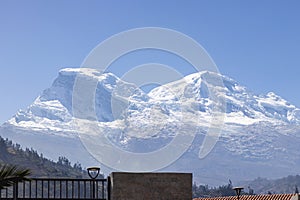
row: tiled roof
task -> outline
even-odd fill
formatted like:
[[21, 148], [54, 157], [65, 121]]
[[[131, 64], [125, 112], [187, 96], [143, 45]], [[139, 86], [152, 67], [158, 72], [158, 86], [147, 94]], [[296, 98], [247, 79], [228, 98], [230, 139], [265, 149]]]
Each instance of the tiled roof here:
[[[240, 200], [291, 200], [292, 197], [296, 195], [297, 194], [274, 194], [268, 195], [270, 194], [266, 194], [264, 195], [244, 195], [240, 196]], [[192, 200], [237, 200], [237, 196], [230, 196], [226, 197], [222, 197], [204, 198], [196, 198]], [[294, 198], [296, 199], [300, 199], [298, 194], [298, 198]]]

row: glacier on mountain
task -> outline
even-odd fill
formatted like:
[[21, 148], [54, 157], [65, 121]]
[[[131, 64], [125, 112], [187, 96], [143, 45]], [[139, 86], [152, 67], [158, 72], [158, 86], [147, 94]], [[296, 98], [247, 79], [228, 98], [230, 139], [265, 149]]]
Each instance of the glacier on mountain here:
[[[233, 180], [244, 180], [259, 176], [266, 177], [277, 177], [300, 172], [297, 167], [300, 163], [298, 142], [300, 141], [300, 110], [296, 107], [272, 92], [265, 95], [257, 95], [230, 78], [213, 72], [205, 71], [189, 75], [179, 80], [157, 87], [146, 93], [132, 83], [127, 83], [111, 73], [102, 73], [94, 69], [82, 68], [67, 68], [61, 70], [50, 88], [46, 89], [27, 109], [21, 110], [12, 118], [0, 127], [0, 135], [12, 139], [25, 147], [33, 147], [52, 159], [56, 159], [61, 155], [67, 156], [74, 162], [79, 161], [85, 166], [98, 162], [86, 151], [74, 124], [73, 105], [73, 91], [76, 78], [80, 77], [86, 81], [97, 81], [95, 92], [95, 116], [85, 116], [82, 120], [86, 120], [90, 123], [96, 122], [99, 129], [114, 145], [125, 151], [141, 153], [154, 151], [167, 145], [182, 127], [186, 130], [196, 131], [196, 137], [188, 150], [177, 161], [161, 170], [170, 171], [186, 171], [193, 172], [195, 180], [202, 183], [215, 184], [226, 183], [229, 178]], [[213, 114], [218, 107], [220, 102], [215, 101], [216, 97], [222, 99], [224, 116], [220, 138], [211, 153], [203, 159], [199, 159], [198, 155], [199, 149], [208, 130], [213, 123]], [[112, 169], [106, 168], [107, 172]]]

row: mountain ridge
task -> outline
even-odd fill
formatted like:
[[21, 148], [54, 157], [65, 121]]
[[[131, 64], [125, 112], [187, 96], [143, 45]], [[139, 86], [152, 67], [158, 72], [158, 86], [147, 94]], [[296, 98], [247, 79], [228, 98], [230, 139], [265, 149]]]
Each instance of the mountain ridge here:
[[[300, 162], [297, 158], [297, 146], [294, 142], [299, 140], [300, 109], [272, 92], [265, 95], [257, 95], [240, 85], [232, 79], [212, 72], [201, 72], [189, 75], [180, 80], [157, 87], [146, 93], [134, 85], [123, 81], [111, 73], [101, 73], [94, 69], [74, 69], [68, 68], [60, 71], [52, 86], [44, 91], [27, 110], [20, 111], [11, 119], [0, 127], [0, 134], [13, 139], [25, 146], [33, 144], [39, 150], [52, 157], [62, 150], [71, 160], [81, 157], [85, 158], [79, 161], [87, 164], [97, 162], [86, 152], [85, 147], [74, 129], [73, 118], [73, 88], [78, 76], [86, 81], [97, 81], [97, 86], [95, 92], [95, 118], [100, 128], [113, 144], [126, 151], [135, 152], [150, 152], [161, 148], [169, 143], [176, 135], [178, 130], [190, 130], [195, 131], [195, 139], [189, 150], [182, 155], [177, 161], [162, 170], [187, 171], [195, 172], [197, 181], [202, 179], [199, 170], [202, 170], [210, 176], [207, 180], [213, 182], [218, 182], [212, 177], [220, 176], [224, 183], [233, 175], [234, 179], [256, 177], [266, 172], [267, 178], [273, 174], [277, 177], [284, 176], [284, 171], [292, 166], [294, 172], [299, 172], [295, 165]], [[212, 114], [217, 111], [224, 109], [224, 123], [220, 137], [213, 151], [204, 159], [200, 160], [197, 155], [213, 119]], [[53, 152], [50, 147], [35, 144], [47, 139], [59, 147]], [[216, 162], [221, 162], [220, 166], [209, 167]], [[244, 172], [244, 168], [254, 171], [248, 174]], [[280, 159], [286, 160], [286, 164], [281, 164]], [[223, 102], [227, 104], [224, 106], [218, 104]], [[238, 166], [231, 166], [235, 161]], [[235, 167], [239, 173], [234, 174]], [[218, 97], [224, 99], [219, 102]], [[75, 155], [70, 152], [77, 152]], [[259, 167], [263, 169], [261, 173]]]

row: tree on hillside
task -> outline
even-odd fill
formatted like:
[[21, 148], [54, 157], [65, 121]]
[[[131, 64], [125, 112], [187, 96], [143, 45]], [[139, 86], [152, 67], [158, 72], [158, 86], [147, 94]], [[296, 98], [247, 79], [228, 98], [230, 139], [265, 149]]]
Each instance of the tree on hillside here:
[[194, 198], [203, 197], [214, 197], [229, 196], [233, 196], [235, 195], [235, 191], [233, 189], [232, 183], [230, 179], [229, 182], [227, 185], [223, 185], [218, 187], [210, 187], [207, 185], [199, 185], [198, 187], [196, 183], [194, 183], [192, 188], [193, 192], [193, 196]]
[[60, 156], [58, 159], [57, 164], [64, 165], [62, 166], [67, 166], [71, 167], [71, 162], [65, 157], [64, 156]]
[[12, 186], [14, 182], [20, 182], [25, 180], [29, 180], [28, 176], [31, 174], [29, 169], [19, 169], [17, 166], [13, 165], [0, 165], [0, 189], [2, 189], [6, 187]]

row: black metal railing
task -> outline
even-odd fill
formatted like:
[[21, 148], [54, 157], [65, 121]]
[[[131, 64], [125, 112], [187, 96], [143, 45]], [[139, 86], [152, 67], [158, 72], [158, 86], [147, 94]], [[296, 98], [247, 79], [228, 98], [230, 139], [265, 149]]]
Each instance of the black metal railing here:
[[11, 187], [0, 190], [0, 199], [15, 200], [41, 199], [84, 199], [88, 200], [92, 199], [105, 200], [109, 200], [109, 191], [107, 181], [107, 179], [72, 179], [38, 178], [32, 178], [31, 180], [22, 182], [16, 183]]

